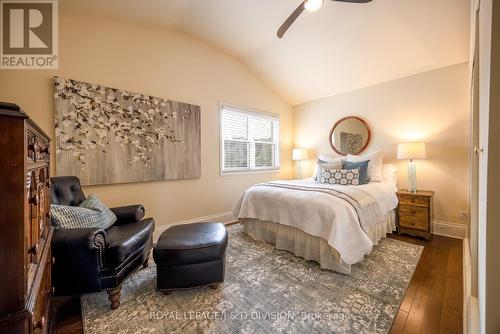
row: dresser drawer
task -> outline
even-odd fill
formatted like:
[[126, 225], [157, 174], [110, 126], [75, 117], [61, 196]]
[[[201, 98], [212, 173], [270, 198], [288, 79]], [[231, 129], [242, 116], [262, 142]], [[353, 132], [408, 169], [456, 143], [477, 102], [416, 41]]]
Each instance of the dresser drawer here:
[[[44, 270], [42, 276], [41, 282], [37, 294], [35, 306], [32, 317], [32, 333], [47, 333], [48, 325], [48, 312], [49, 308], [50, 298], [52, 294], [51, 279], [51, 269], [52, 265], [51, 261], [52, 257], [51, 257], [50, 250], [47, 257], [47, 261], [44, 265]], [[46, 246], [50, 248], [50, 244]]]
[[407, 205], [418, 206], [429, 207], [429, 197], [419, 196], [407, 194], [403, 195], [399, 194], [399, 201], [401, 205]]

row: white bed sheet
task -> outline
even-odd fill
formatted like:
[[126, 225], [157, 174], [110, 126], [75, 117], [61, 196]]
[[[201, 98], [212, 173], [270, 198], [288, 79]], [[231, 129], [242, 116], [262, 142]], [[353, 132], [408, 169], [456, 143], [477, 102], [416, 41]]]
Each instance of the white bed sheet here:
[[[239, 219], [246, 219], [251, 218], [291, 226], [311, 235], [323, 239], [332, 247], [339, 252], [342, 261], [350, 265], [359, 262], [372, 250], [373, 242], [360, 225], [357, 214], [354, 208], [344, 200], [322, 192], [305, 191], [261, 185], [250, 188], [243, 194], [233, 210], [234, 215]], [[366, 191], [375, 199], [384, 215], [396, 208], [398, 202], [395, 185], [387, 182], [371, 182], [365, 185], [357, 186], [358, 189]], [[320, 184], [311, 179], [286, 181], [286, 183], [312, 187], [339, 189], [346, 186]]]

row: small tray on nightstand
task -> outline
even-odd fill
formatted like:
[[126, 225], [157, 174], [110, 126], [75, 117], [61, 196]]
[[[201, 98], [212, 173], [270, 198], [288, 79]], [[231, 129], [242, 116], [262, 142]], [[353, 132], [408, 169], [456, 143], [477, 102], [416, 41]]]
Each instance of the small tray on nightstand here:
[[398, 222], [398, 235], [403, 233], [415, 236], [423, 237], [424, 239], [429, 240], [431, 236], [432, 213], [433, 199], [434, 191], [418, 191], [415, 193], [402, 189], [397, 192], [399, 203], [397, 212]]

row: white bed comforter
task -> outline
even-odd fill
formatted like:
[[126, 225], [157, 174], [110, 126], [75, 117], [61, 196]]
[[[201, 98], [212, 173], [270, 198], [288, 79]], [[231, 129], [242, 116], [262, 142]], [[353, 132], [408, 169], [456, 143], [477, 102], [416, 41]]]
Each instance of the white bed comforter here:
[[[305, 191], [271, 186], [259, 185], [247, 189], [234, 208], [233, 213], [236, 218], [253, 218], [291, 226], [299, 229], [311, 235], [319, 237], [327, 241], [329, 245], [338, 251], [343, 261], [348, 264], [353, 264], [362, 260], [364, 256], [370, 253], [373, 246], [372, 242], [361, 226], [355, 208], [344, 200], [321, 191]], [[371, 183], [355, 187], [370, 194], [379, 204], [381, 212], [385, 215], [396, 207], [398, 202], [396, 193], [397, 189], [394, 184], [385, 182], [369, 182]], [[301, 187], [328, 188], [341, 191], [347, 186], [320, 184], [311, 179], [305, 180], [279, 181], [280, 184], [300, 185]]]

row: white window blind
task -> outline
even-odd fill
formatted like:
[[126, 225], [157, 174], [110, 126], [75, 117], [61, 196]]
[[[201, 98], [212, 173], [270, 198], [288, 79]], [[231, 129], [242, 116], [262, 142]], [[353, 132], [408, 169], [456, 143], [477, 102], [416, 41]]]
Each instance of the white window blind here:
[[279, 117], [266, 115], [231, 107], [223, 106], [221, 110], [221, 169], [223, 173], [230, 172], [279, 169]]

